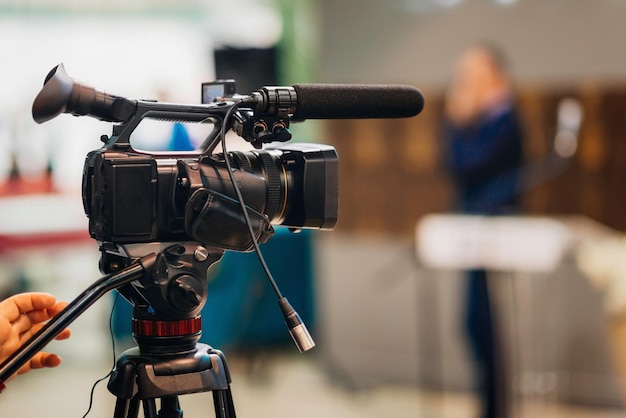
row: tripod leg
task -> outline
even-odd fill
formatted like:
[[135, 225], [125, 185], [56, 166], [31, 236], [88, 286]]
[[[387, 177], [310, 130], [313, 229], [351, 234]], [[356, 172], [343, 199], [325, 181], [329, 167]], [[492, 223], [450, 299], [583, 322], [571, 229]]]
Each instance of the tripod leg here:
[[229, 388], [225, 390], [217, 390], [213, 391], [215, 414], [216, 418], [236, 418], [232, 396], [232, 393]]
[[142, 402], [143, 407], [144, 415], [145, 418], [156, 418], [157, 416], [156, 405], [156, 401], [153, 397], [148, 399], [144, 399]]
[[158, 418], [183, 418], [183, 412], [180, 406], [179, 400], [177, 396], [172, 396], [170, 397], [165, 397], [161, 398], [161, 408], [158, 414]]
[[236, 418], [234, 403], [231, 390], [229, 385], [228, 388], [225, 392], [226, 400], [227, 407], [229, 411], [229, 417], [232, 418]]
[[136, 396], [130, 399], [123, 399], [118, 397], [116, 403], [114, 413], [114, 418], [137, 418], [138, 414], [139, 400]]

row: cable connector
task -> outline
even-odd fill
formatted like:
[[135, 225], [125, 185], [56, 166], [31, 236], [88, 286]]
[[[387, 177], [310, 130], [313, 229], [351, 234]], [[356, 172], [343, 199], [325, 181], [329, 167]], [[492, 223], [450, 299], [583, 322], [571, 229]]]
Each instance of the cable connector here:
[[294, 342], [301, 353], [309, 350], [316, 346], [306, 326], [298, 314], [293, 308], [285, 297], [278, 299], [278, 303], [282, 312], [290, 334]]

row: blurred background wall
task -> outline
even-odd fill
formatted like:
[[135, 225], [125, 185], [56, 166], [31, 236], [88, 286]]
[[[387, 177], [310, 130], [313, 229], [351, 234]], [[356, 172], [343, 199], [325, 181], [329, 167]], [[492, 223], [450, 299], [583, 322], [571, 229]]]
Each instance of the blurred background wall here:
[[[417, 85], [426, 92], [427, 104], [424, 114], [416, 119], [367, 123], [339, 122], [328, 124], [343, 156], [345, 181], [353, 186], [343, 188], [342, 212], [356, 215], [343, 217], [340, 227], [353, 228], [358, 223], [380, 229], [409, 232], [417, 217], [426, 212], [449, 209], [449, 189], [440, 171], [438, 134], [442, 90], [451, 75], [454, 58], [465, 48], [475, 42], [488, 41], [501, 47], [506, 53], [516, 81], [528, 136], [526, 145], [527, 159], [535, 162], [551, 150], [557, 126], [557, 105], [560, 98], [572, 96], [582, 100], [584, 112], [579, 151], [568, 171], [560, 177], [546, 181], [523, 196], [527, 210], [533, 213], [583, 213], [619, 229], [626, 227], [621, 187], [624, 163], [621, 143], [624, 136], [625, 59], [621, 53], [620, 21], [626, 13], [626, 4], [621, 1], [603, 1], [592, 4], [585, 1], [440, 1], [399, 0], [386, 2], [325, 2], [322, 8], [323, 24], [318, 72], [319, 79], [328, 82], [397, 82]], [[359, 205], [360, 187], [381, 198], [376, 200], [374, 207]], [[381, 170], [392, 163], [395, 170]], [[388, 140], [376, 141], [383, 134]]]
[[[502, 46], [507, 52], [517, 78], [522, 83], [563, 84], [596, 81], [606, 82], [623, 80], [623, 59], [620, 55], [620, 22], [626, 12], [622, 0], [610, 0], [591, 3], [581, 0], [564, 1], [508, 0], [392, 0], [387, 2], [354, 0], [339, 3], [328, 1], [323, 2], [322, 11], [324, 26], [320, 65], [320, 75], [329, 81], [368, 80], [375, 78], [382, 81], [400, 82], [410, 80], [427, 87], [442, 86], [447, 82], [451, 63], [464, 47], [473, 42], [487, 40]], [[350, 48], [351, 54], [344, 54], [346, 48]]]
[[[543, 164], [554, 150], [560, 100], [569, 97], [579, 100], [584, 113], [577, 150], [554, 175], [539, 170], [536, 184], [521, 193], [525, 215], [561, 217], [565, 215], [582, 216], [585, 239], [603, 239], [626, 226], [623, 180], [626, 154], [622, 151], [626, 128], [626, 59], [621, 52], [620, 20], [626, 15], [626, 2], [620, 1], [454, 1], [381, 1], [322, 2], [319, 59], [315, 67], [318, 82], [398, 82], [419, 86], [425, 93], [427, 106], [419, 117], [405, 120], [333, 121], [325, 124], [326, 139], [336, 146], [341, 157], [341, 189], [339, 233], [379, 237], [368, 245], [359, 240], [349, 254], [367, 253], [367, 267], [352, 263], [352, 283], [345, 296], [359, 286], [371, 293], [361, 310], [354, 308], [350, 314], [366, 316], [372, 306], [382, 302], [383, 323], [402, 321], [406, 329], [416, 330], [412, 337], [398, 331], [392, 339], [382, 324], [380, 339], [363, 329], [362, 333], [381, 342], [396, 341], [386, 353], [402, 361], [385, 363], [387, 372], [439, 388], [471, 387], [466, 346], [459, 323], [463, 306], [463, 284], [454, 273], [426, 271], [410, 263], [415, 229], [425, 214], [451, 211], [453, 190], [441, 163], [440, 127], [444, 89], [452, 73], [455, 57], [473, 42], [490, 42], [502, 48], [508, 58], [514, 75], [526, 137], [525, 149], [527, 164]], [[515, 349], [512, 366], [517, 394], [620, 405], [620, 381], [615, 375], [607, 341], [603, 296], [578, 270], [572, 247], [560, 267], [545, 278], [513, 272], [497, 283], [501, 316], [515, 318], [505, 326]], [[374, 354], [364, 354], [366, 337], [360, 346], [336, 328], [333, 339], [352, 349], [333, 353], [357, 375], [365, 372]], [[349, 273], [333, 276], [338, 283]]]

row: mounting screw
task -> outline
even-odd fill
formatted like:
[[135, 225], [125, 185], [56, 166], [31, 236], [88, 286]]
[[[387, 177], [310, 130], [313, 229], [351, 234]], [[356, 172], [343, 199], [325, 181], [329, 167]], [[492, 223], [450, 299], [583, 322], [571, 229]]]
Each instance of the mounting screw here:
[[205, 247], [201, 246], [197, 246], [194, 251], [194, 256], [196, 260], [201, 262], [205, 261], [208, 257], [208, 251]]

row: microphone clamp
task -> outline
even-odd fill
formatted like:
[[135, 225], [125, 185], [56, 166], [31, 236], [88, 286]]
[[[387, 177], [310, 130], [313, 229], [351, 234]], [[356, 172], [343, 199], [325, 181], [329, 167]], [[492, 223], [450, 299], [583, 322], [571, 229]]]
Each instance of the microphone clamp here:
[[251, 94], [247, 97], [243, 99], [242, 104], [249, 107], [254, 110], [255, 115], [262, 116], [274, 116], [280, 118], [285, 118], [294, 114], [298, 106], [296, 90], [292, 87], [282, 86], [266, 86]]

